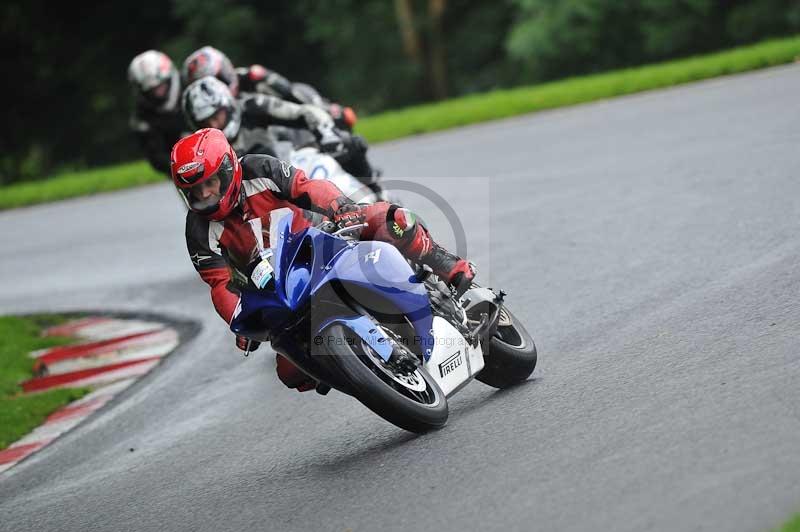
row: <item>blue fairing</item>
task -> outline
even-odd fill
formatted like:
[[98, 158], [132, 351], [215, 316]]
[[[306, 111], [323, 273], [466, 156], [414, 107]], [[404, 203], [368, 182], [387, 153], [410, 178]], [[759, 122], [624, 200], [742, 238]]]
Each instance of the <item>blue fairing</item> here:
[[335, 280], [370, 289], [375, 294], [390, 301], [400, 312], [408, 317], [414, 328], [417, 336], [414, 340], [427, 348], [422, 350], [426, 359], [430, 356], [432, 319], [428, 296], [423, 284], [416, 281], [413, 272], [405, 259], [395, 247], [385, 242], [370, 241], [357, 243], [341, 254], [334, 263], [331, 269], [317, 288], [318, 291], [324, 284]]
[[[383, 360], [388, 361], [393, 351], [393, 348], [389, 338], [366, 316], [343, 317], [332, 318], [324, 322], [318, 332], [322, 332], [327, 327], [334, 324], [340, 324], [344, 325], [352, 330], [378, 353]], [[323, 342], [327, 342], [336, 341], [336, 338], [323, 338]]]
[[[432, 319], [427, 292], [422, 284], [417, 282], [408, 263], [394, 246], [381, 242], [349, 242], [310, 227], [293, 234], [291, 230], [292, 214], [281, 218], [274, 234], [279, 242], [271, 242], [273, 250], [274, 290], [243, 290], [240, 306], [231, 323], [231, 329], [238, 334], [252, 336], [265, 333], [265, 329], [278, 330], [289, 321], [296, 319], [295, 313], [326, 285], [335, 282], [363, 288], [388, 301], [411, 321], [417, 336], [414, 340], [422, 343], [425, 359], [429, 357], [433, 344], [431, 335]], [[376, 336], [368, 334], [365, 323], [351, 321], [354, 316], [329, 316], [318, 332], [335, 320], [347, 325], [370, 345], [377, 346]]]

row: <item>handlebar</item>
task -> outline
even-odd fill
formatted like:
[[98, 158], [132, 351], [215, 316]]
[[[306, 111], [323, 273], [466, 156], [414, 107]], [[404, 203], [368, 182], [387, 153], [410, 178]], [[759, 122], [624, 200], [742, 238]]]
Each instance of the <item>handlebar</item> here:
[[334, 234], [338, 230], [338, 226], [334, 222], [326, 220], [316, 225], [315, 228], [325, 233], [330, 234]]
[[344, 234], [362, 229], [368, 227], [368, 223], [361, 223], [363, 224], [358, 224], [346, 227], [341, 228], [332, 234], [334, 236], [340, 236]]
[[350, 233], [361, 230], [369, 226], [367, 223], [358, 224], [346, 227], [340, 227], [332, 221], [325, 221], [315, 226], [315, 228], [330, 235], [343, 238]]

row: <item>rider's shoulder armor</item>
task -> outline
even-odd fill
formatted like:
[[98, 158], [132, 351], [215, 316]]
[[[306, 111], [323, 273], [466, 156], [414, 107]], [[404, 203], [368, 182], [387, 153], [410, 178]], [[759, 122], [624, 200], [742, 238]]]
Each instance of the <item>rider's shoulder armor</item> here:
[[210, 221], [195, 212], [187, 212], [185, 232], [188, 251], [193, 264], [198, 271], [225, 267], [225, 262], [222, 256], [219, 240], [224, 229], [223, 223]]
[[241, 158], [242, 174], [243, 182], [259, 182], [259, 187], [265, 190], [270, 190], [280, 196], [285, 197], [289, 197], [291, 192], [291, 185], [295, 170], [289, 163], [268, 155], [262, 154], [249, 154]]

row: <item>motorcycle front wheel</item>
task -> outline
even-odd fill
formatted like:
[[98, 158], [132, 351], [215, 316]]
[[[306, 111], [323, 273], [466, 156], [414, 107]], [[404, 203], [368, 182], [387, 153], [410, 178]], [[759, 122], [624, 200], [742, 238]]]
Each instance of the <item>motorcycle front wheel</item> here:
[[[434, 379], [420, 366], [412, 373], [398, 371], [384, 361], [374, 349], [349, 328], [340, 324], [334, 324], [327, 329], [323, 336], [332, 339], [326, 346], [327, 353], [332, 356], [339, 371], [348, 383], [352, 395], [377, 415], [399, 427], [415, 433], [422, 433], [441, 428], [446, 424], [449, 412], [446, 397]], [[399, 345], [394, 344], [394, 349], [401, 349]]]

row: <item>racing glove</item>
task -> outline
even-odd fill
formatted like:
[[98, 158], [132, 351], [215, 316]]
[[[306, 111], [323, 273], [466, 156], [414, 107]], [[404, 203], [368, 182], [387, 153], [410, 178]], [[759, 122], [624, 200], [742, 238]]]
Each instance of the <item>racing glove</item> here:
[[333, 119], [328, 113], [316, 106], [308, 104], [299, 105], [301, 115], [310, 129], [312, 130], [333, 129], [334, 125]]
[[366, 215], [362, 206], [354, 203], [341, 205], [334, 214], [333, 220], [339, 228], [345, 228], [364, 223], [366, 219]]

